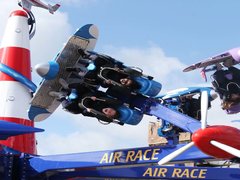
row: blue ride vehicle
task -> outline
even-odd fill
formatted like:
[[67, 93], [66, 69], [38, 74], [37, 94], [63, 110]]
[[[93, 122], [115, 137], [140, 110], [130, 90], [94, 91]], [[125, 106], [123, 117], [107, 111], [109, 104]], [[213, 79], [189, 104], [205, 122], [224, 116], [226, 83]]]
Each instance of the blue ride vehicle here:
[[133, 92], [141, 94], [146, 96], [153, 97], [157, 96], [161, 90], [162, 86], [160, 82], [155, 81], [152, 77], [144, 75], [141, 71], [137, 70], [136, 69], [127, 67], [122, 69], [114, 67], [115, 68], [109, 67], [102, 67], [98, 75], [103, 81], [109, 84], [117, 86], [126, 88], [132, 91]]

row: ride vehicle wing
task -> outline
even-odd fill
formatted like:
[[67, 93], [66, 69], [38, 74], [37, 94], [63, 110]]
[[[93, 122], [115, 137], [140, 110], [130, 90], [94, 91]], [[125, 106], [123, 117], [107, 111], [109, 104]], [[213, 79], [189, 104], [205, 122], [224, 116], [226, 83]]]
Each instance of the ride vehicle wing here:
[[158, 97], [162, 98], [164, 100], [171, 98], [176, 98], [182, 96], [194, 95], [195, 94], [203, 92], [201, 91], [206, 91], [208, 92], [208, 96], [210, 100], [212, 100], [216, 98], [215, 94], [213, 94], [213, 88], [209, 87], [188, 87], [184, 88], [181, 88], [167, 92], [167, 93]]
[[240, 48], [233, 48], [235, 49], [231, 49], [225, 52], [207, 59], [194, 64], [190, 66], [189, 66], [182, 71], [184, 72], [188, 72], [197, 69], [202, 68], [206, 69], [209, 66], [223, 66], [228, 67], [233, 66], [240, 63], [240, 58], [239, 51], [240, 53]]
[[41, 121], [45, 119], [51, 115], [57, 108], [60, 104], [57, 98], [50, 95], [49, 96], [49, 92], [54, 91], [58, 92], [63, 88], [59, 82], [60, 77], [64, 79], [68, 78], [71, 73], [65, 70], [66, 67], [71, 67], [75, 65], [81, 57], [81, 54], [79, 53], [79, 49], [84, 50], [88, 50], [90, 51], [94, 49], [98, 36], [98, 30], [96, 26], [92, 24], [87, 24], [76, 31], [74, 35], [70, 38], [64, 47], [61, 51], [56, 57], [54, 61], [50, 61], [49, 63], [40, 65], [41, 67], [38, 73], [43, 77], [43, 79], [34, 96], [30, 103], [31, 105], [28, 113], [31, 120], [37, 121]]

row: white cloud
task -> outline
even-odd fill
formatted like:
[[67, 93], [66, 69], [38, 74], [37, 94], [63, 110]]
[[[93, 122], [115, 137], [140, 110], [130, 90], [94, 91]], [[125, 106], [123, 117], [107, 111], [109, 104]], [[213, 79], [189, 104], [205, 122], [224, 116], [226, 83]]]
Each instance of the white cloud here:
[[37, 24], [37, 28], [35, 36], [33, 37], [31, 42], [32, 64], [35, 65], [36, 63], [43, 62], [47, 62], [53, 59], [58, 52], [60, 51], [64, 44], [68, 39], [73, 32], [71, 26], [68, 21], [68, 17], [66, 13], [57, 12], [53, 15], [49, 14], [47, 11], [40, 9], [36, 9], [35, 12], [35, 16]]
[[[100, 150], [104, 148], [108, 148], [110, 149], [114, 143], [113, 139], [108, 136], [109, 135], [98, 133], [100, 132], [88, 132], [84, 133], [77, 131], [79, 132], [76, 131], [65, 136], [65, 135], [50, 133], [48, 134], [47, 138], [43, 138], [39, 139], [39, 147], [38, 152], [41, 154], [62, 154], [67, 152], [68, 153], [75, 153], [81, 151], [81, 152], [90, 151]], [[48, 145], [47, 149], [46, 145]]]

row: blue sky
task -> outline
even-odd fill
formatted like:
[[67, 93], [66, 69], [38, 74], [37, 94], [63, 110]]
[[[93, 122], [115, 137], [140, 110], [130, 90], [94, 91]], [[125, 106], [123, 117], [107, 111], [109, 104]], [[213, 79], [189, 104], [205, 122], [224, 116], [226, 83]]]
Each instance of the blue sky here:
[[[37, 31], [35, 36], [31, 42], [31, 49], [32, 67], [38, 63], [46, 62], [52, 59], [75, 30], [85, 24], [92, 23], [96, 24], [99, 29], [99, 39], [95, 50], [101, 53], [105, 53], [122, 61], [127, 65], [133, 65], [141, 67], [145, 73], [154, 76], [154, 78], [163, 84], [162, 93], [177, 88], [196, 85], [208, 85], [200, 77], [198, 71], [183, 74], [182, 69], [191, 64], [229, 49], [239, 46], [240, 38], [239, 10], [240, 2], [237, 0], [226, 1], [206, 0], [199, 1], [195, 0], [128, 0], [48, 0], [49, 4], [58, 3], [62, 5], [58, 12], [53, 15], [49, 14], [46, 10], [39, 9], [32, 7], [37, 21]], [[137, 126], [126, 126], [122, 127], [115, 125], [104, 126], [98, 123], [95, 119], [85, 118], [80, 115], [72, 115], [60, 109], [44, 122], [36, 123], [37, 127], [46, 129], [46, 132], [38, 135], [38, 146], [40, 154], [44, 154], [67, 153], [143, 146], [147, 146], [147, 130], [149, 121], [156, 121], [156, 118], [146, 116], [142, 122]], [[232, 119], [239, 119], [239, 115], [226, 116], [219, 106], [219, 100], [215, 101], [212, 108], [209, 113], [209, 124], [229, 124]], [[2, 37], [7, 18], [11, 11], [18, 8], [16, 1], [1, 0], [0, 7], [6, 7], [0, 11], [0, 38]], [[33, 80], [37, 85], [41, 80], [33, 71]], [[235, 123], [234, 126], [240, 126], [240, 123]]]
[[[156, 43], [165, 51], [167, 55], [176, 56], [186, 62], [190, 63], [199, 58], [204, 58], [213, 53], [220, 52], [239, 45], [236, 40], [240, 33], [238, 27], [239, 14], [238, 10], [239, 2], [236, 0], [220, 2], [216, 0], [208, 1], [185, 0], [181, 1], [173, 0], [159, 0], [161, 1], [153, 0], [149, 1], [145, 0], [133, 0], [129, 1], [125, 0], [119, 1], [106, 0], [102, 1], [92, 1], [88, 4], [73, 8], [70, 5], [66, 7], [70, 17], [69, 21], [76, 29], [80, 23], [94, 23], [99, 27], [101, 35], [98, 48], [105, 44], [113, 44], [119, 46], [146, 47], [150, 41]], [[62, 7], [63, 12], [66, 8]], [[197, 53], [196, 56], [193, 52]]]

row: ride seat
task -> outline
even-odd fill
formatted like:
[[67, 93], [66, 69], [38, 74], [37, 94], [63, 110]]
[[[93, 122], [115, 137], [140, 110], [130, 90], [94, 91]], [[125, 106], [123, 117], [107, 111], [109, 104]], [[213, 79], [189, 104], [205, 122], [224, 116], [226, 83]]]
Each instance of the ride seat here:
[[[133, 80], [134, 80], [140, 85], [140, 89], [135, 89], [134, 91], [141, 94], [152, 97], [156, 96], [161, 90], [162, 86], [159, 82], [152, 80], [152, 78], [150, 78], [150, 79], [143, 76], [136, 76], [132, 76]], [[111, 80], [113, 85], [122, 86], [120, 83], [120, 79], [129, 77], [129, 74], [126, 72], [122, 70], [114, 68], [105, 67], [103, 68], [102, 68], [100, 72], [99, 77], [105, 80]], [[139, 75], [139, 73], [137, 74]]]
[[142, 120], [143, 116], [143, 114], [139, 111], [135, 109], [131, 109], [125, 106], [120, 106], [118, 109], [119, 115], [120, 115], [118, 119], [118, 120], [125, 124], [136, 125]]
[[138, 90], [136, 91], [139, 93], [152, 97], [156, 96], [161, 90], [162, 86], [161, 83], [157, 82], [158, 81], [151, 80], [141, 77], [137, 77], [133, 79], [138, 82], [140, 84], [141, 88]]

